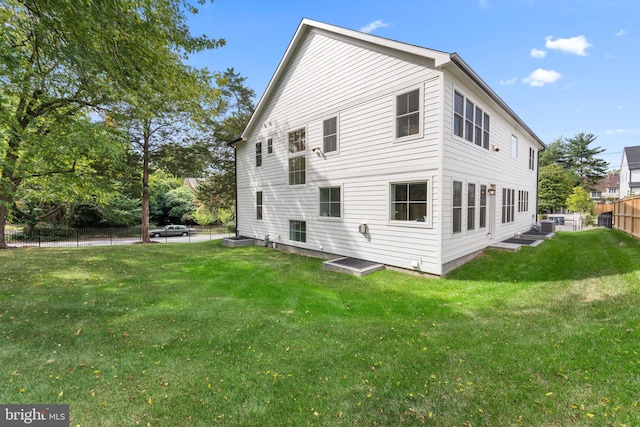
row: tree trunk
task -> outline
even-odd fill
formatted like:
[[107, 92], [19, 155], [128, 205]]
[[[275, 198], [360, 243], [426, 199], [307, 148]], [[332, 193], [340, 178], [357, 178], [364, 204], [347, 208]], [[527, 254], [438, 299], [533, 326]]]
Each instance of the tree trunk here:
[[4, 249], [8, 248], [5, 237], [5, 226], [7, 218], [7, 214], [8, 210], [3, 196], [0, 201], [0, 249]]
[[149, 148], [150, 138], [149, 123], [144, 123], [145, 128], [143, 134], [143, 163], [142, 186], [141, 204], [142, 212], [141, 242], [150, 243], [151, 241], [149, 234], [149, 166]]

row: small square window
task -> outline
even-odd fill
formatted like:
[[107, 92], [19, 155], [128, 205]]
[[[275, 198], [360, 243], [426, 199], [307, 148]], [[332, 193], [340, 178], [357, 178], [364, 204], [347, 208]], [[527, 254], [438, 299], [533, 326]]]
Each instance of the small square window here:
[[322, 217], [341, 218], [341, 187], [330, 187], [328, 188], [320, 188], [320, 216]]
[[394, 221], [407, 221], [426, 222], [427, 218], [428, 192], [428, 183], [425, 181], [421, 182], [399, 183], [391, 184], [391, 219]]
[[289, 220], [289, 238], [291, 241], [306, 242], [306, 233], [307, 235], [306, 226], [306, 221]]

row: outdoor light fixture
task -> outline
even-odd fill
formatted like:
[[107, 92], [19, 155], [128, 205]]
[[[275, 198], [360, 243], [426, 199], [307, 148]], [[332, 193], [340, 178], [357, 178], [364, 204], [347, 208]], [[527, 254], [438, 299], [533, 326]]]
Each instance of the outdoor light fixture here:
[[492, 145], [491, 149], [496, 152], [500, 151], [500, 147], [497, 145]]
[[491, 196], [495, 196], [496, 192], [496, 189], [494, 188], [489, 188], [488, 193]]

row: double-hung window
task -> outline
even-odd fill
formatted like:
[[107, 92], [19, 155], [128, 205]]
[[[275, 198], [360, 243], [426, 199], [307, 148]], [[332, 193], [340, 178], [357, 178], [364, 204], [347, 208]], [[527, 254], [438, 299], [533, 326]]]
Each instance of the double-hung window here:
[[476, 184], [470, 183], [469, 182], [467, 192], [467, 230], [475, 230], [475, 223], [476, 201]]
[[408, 221], [427, 222], [428, 192], [428, 185], [427, 181], [421, 181], [419, 182], [397, 183], [391, 184], [391, 220], [396, 221]]
[[327, 187], [325, 188], [320, 188], [320, 217], [341, 218], [341, 187]]
[[530, 147], [529, 150], [529, 169], [531, 170], [535, 170], [535, 151], [534, 149]]
[[479, 211], [480, 215], [479, 220], [479, 228], [485, 228], [487, 219], [487, 185], [480, 185], [480, 198]]
[[256, 162], [256, 167], [260, 167], [262, 164], [262, 144], [261, 142], [257, 142], [255, 148], [256, 146], [256, 158], [255, 156]]
[[396, 122], [395, 126], [396, 138], [401, 138], [421, 133], [420, 132], [420, 90], [418, 89], [396, 96]]
[[272, 154], [273, 152], [273, 139], [271, 138], [270, 137], [267, 141], [267, 154]]
[[502, 197], [502, 223], [507, 223], [515, 221], [515, 190], [511, 189], [503, 188]]
[[453, 188], [452, 211], [452, 233], [460, 233], [462, 230], [462, 182], [458, 181], [453, 181]]
[[306, 222], [297, 220], [289, 220], [289, 239], [292, 241], [302, 242], [306, 242], [306, 237], [307, 233], [306, 226]]
[[518, 212], [527, 212], [529, 209], [529, 195], [528, 191], [520, 190], [518, 193]]
[[323, 121], [323, 152], [326, 153], [330, 152], [337, 151], [338, 147], [338, 138], [337, 121], [337, 117], [334, 117]]
[[490, 116], [479, 106], [459, 92], [454, 90], [453, 115], [453, 134], [485, 149], [489, 149], [490, 139]]
[[262, 220], [263, 218], [263, 193], [262, 191], [258, 191], [257, 193], [256, 191], [256, 219], [258, 220]]
[[289, 185], [300, 185], [306, 183], [306, 130], [303, 128], [295, 131], [289, 132], [288, 137], [289, 152], [288, 165]]

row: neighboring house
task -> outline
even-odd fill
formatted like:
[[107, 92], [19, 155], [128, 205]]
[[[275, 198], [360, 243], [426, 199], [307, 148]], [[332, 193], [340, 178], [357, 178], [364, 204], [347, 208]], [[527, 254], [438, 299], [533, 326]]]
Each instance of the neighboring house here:
[[624, 197], [631, 196], [635, 194], [640, 194], [640, 146], [624, 147], [620, 175], [620, 197]]
[[612, 202], [620, 197], [620, 174], [616, 173], [617, 174], [608, 174], [602, 178], [590, 193], [590, 195], [594, 202], [601, 203]]
[[274, 246], [298, 252], [352, 257], [441, 276], [479, 253], [489, 245], [530, 229], [536, 221], [538, 154], [545, 144], [457, 54], [441, 52], [305, 19], [299, 26], [244, 133], [232, 143], [236, 149], [237, 187], [237, 232], [242, 236], [269, 240]]

